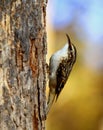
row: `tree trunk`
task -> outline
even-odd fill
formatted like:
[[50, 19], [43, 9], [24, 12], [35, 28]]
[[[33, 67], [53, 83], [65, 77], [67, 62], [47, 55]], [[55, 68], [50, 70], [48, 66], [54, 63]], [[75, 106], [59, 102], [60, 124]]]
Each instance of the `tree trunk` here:
[[0, 130], [45, 130], [45, 123], [46, 115], [45, 117], [46, 109], [46, 98], [45, 93], [46, 79], [46, 25], [45, 19], [46, 13], [46, 5], [45, 0], [0, 0]]

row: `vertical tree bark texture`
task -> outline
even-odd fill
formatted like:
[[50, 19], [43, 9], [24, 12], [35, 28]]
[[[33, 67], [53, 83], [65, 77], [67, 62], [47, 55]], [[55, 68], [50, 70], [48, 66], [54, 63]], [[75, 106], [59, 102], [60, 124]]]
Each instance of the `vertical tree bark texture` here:
[[46, 4], [44, 0], [0, 0], [0, 130], [45, 130], [45, 111], [46, 103], [45, 88], [46, 84], [45, 80], [46, 64], [46, 24], [45, 20], [46, 12]]

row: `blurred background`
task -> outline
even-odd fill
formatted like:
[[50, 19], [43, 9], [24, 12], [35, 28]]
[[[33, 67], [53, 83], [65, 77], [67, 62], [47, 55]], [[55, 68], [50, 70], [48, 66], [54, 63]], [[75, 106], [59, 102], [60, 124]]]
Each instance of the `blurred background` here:
[[49, 62], [49, 59], [52, 54], [63, 47], [67, 41], [65, 33], [68, 33], [72, 42], [77, 48], [77, 60], [74, 66], [70, 76], [56, 103], [53, 104], [52, 108], [49, 113], [47, 118], [46, 125], [47, 130], [103, 130], [103, 1], [101, 0], [49, 0], [47, 8], [47, 21], [48, 49], [47, 62]]

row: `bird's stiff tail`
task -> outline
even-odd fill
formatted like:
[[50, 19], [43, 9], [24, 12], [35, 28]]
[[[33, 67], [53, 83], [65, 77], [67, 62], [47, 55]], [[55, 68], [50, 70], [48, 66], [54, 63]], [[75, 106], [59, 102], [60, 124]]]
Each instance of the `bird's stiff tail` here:
[[49, 112], [52, 105], [54, 101], [55, 97], [55, 91], [54, 93], [55, 90], [55, 89], [51, 91], [49, 91], [49, 95], [47, 101], [48, 99], [47, 103], [46, 114], [48, 114], [48, 112]]

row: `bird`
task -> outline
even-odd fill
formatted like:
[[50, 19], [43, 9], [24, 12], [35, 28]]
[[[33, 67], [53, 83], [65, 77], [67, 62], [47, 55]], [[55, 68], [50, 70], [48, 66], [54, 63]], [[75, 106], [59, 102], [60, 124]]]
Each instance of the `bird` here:
[[48, 111], [49, 112], [52, 105], [55, 99], [57, 101], [58, 98], [67, 81], [71, 71], [73, 67], [76, 60], [76, 57], [77, 53], [76, 48], [71, 42], [70, 38], [67, 33], [66, 35], [67, 39], [67, 41], [68, 41], [63, 48], [62, 48], [56, 52], [50, 57], [49, 64], [49, 93], [47, 101], [47, 107], [46, 112], [48, 115]]

